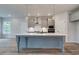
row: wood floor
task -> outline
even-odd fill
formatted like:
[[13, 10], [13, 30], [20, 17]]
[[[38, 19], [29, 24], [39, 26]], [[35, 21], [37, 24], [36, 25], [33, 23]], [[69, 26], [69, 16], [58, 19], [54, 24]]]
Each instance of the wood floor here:
[[[0, 55], [62, 55], [61, 51], [58, 49], [21, 49], [19, 54], [17, 51], [16, 42], [16, 41], [17, 40], [13, 39], [8, 42], [10, 45], [6, 47], [0, 47]], [[79, 55], [79, 44], [73, 43], [65, 43], [65, 50], [64, 55]]]

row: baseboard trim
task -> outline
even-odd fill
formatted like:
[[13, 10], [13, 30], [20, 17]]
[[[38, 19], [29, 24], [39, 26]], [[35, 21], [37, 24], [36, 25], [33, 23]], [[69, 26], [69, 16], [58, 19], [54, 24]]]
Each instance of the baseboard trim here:
[[79, 44], [78, 42], [67, 42], [65, 43], [70, 43]]

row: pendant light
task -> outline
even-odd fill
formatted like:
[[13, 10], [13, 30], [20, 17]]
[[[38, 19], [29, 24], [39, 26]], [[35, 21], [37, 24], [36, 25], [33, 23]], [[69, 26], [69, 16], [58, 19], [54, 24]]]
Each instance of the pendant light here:
[[[48, 7], [50, 7], [48, 15], [48, 25], [54, 25], [55, 21], [55, 4], [52, 5], [52, 4]], [[51, 13], [51, 14], [50, 15], [50, 13]]]
[[51, 9], [51, 5], [48, 5], [48, 17], [51, 16], [51, 11], [50, 13]]
[[53, 18], [51, 18], [55, 20], [55, 4], [53, 4]]

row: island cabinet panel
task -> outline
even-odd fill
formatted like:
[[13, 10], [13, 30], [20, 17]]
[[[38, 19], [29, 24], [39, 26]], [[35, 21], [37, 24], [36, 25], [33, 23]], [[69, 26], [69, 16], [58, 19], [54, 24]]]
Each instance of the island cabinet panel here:
[[16, 39], [18, 50], [19, 53], [20, 48], [57, 48], [62, 50], [63, 51], [64, 51], [65, 37], [67, 35], [61, 34], [55, 34], [57, 33], [54, 34], [50, 33], [52, 34], [46, 33], [39, 33], [41, 34], [33, 33], [29, 33], [25, 34], [22, 34], [18, 35], [20, 34], [16, 35]]
[[[20, 48], [62, 48], [64, 43], [64, 39], [65, 40], [63, 36], [57, 36], [59, 37], [55, 36], [57, 37], [20, 37]], [[16, 40], [18, 43], [18, 38], [16, 36]]]

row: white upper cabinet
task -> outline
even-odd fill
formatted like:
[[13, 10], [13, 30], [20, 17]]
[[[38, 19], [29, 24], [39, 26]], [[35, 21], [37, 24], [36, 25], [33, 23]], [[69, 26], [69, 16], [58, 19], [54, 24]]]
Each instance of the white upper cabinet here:
[[70, 17], [70, 21], [79, 21], [79, 9], [73, 12], [71, 12]]

